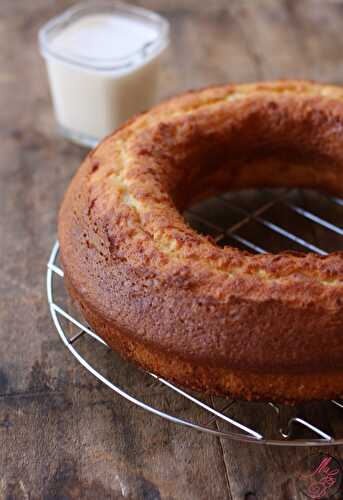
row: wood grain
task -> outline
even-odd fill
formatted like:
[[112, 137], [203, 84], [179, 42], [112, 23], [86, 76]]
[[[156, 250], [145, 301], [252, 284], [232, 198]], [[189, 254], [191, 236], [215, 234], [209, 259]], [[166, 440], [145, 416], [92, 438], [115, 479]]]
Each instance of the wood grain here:
[[[47, 258], [56, 235], [56, 215], [63, 192], [86, 151], [57, 137], [43, 62], [37, 50], [37, 29], [47, 20], [73, 3], [67, 0], [24, 2], [17, 0], [2, 0], [0, 20], [0, 134], [1, 152], [0, 175], [0, 440], [0, 499], [131, 499], [144, 500], [301, 499], [294, 482], [300, 462], [312, 449], [281, 449], [248, 445], [215, 438], [176, 426], [140, 410], [113, 394], [82, 369], [68, 353], [58, 338], [48, 313], [44, 282]], [[343, 5], [339, 2], [268, 0], [240, 0], [186, 1], [141, 0], [139, 4], [158, 11], [167, 16], [172, 26], [171, 47], [164, 60], [159, 98], [214, 83], [246, 81], [290, 77], [317, 79], [339, 83], [343, 81]], [[120, 385], [131, 388], [142, 399], [188, 418], [204, 418], [194, 408], [118, 359], [114, 366], [112, 353], [101, 351], [90, 342], [84, 346], [87, 354], [104, 363]], [[298, 222], [292, 229], [306, 234], [310, 242], [338, 247], [342, 242], [323, 231]], [[281, 208], [267, 214], [283, 224], [290, 222]], [[309, 192], [298, 202], [310, 207], [317, 202]], [[244, 203], [261, 203], [264, 194], [246, 196]], [[342, 211], [331, 209], [332, 221], [338, 224]], [[256, 226], [244, 228], [245, 236], [256, 237]], [[267, 243], [276, 250], [280, 242], [271, 236]], [[333, 447], [330, 452], [343, 460], [342, 449]], [[229, 412], [235, 418], [244, 418], [238, 407]]]

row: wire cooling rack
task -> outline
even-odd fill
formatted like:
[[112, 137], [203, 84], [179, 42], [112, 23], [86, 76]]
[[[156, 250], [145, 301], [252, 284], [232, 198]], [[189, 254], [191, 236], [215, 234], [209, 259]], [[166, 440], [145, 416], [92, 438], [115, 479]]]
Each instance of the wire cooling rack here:
[[[246, 402], [216, 398], [188, 392], [153, 374], [144, 372], [130, 365], [110, 350], [104, 341], [93, 332], [73, 308], [63, 287], [63, 271], [58, 261], [59, 245], [57, 241], [53, 247], [48, 264], [47, 277], [47, 294], [52, 319], [61, 338], [68, 349], [85, 368], [104, 384], [118, 394], [141, 408], [175, 423], [225, 438], [254, 443], [284, 446], [322, 446], [343, 444], [343, 402], [333, 400], [306, 404], [295, 407], [277, 405], [271, 402]], [[208, 200], [186, 212], [185, 217], [192, 226], [200, 232], [211, 235], [219, 245], [234, 245], [257, 253], [274, 252], [286, 249], [308, 251], [323, 255], [335, 250], [343, 250], [343, 199], [321, 195], [311, 191], [293, 190], [251, 190], [237, 193], [230, 193]], [[140, 399], [136, 396], [137, 392], [145, 396]]]

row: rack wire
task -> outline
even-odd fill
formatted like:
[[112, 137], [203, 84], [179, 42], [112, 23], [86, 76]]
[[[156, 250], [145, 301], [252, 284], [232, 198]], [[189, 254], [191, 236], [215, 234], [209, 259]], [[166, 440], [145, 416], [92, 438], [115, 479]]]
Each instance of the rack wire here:
[[[163, 391], [170, 391], [173, 397], [182, 399], [181, 409], [175, 414], [162, 406], [147, 403], [148, 397], [141, 399], [134, 395], [134, 385], [122, 388], [122, 367], [128, 364], [111, 351], [103, 340], [95, 334], [72, 307], [63, 286], [63, 271], [58, 261], [59, 245], [57, 241], [53, 247], [48, 263], [47, 278], [47, 295], [52, 319], [61, 338], [67, 348], [87, 370], [110, 389], [141, 408], [175, 423], [218, 436], [251, 443], [284, 446], [322, 446], [343, 444], [343, 402], [332, 400], [291, 407], [269, 403], [258, 403], [212, 398], [186, 391], [152, 373], [146, 373], [130, 365], [130, 372], [134, 373], [135, 380], [145, 381], [145, 388], [151, 389], [151, 379]], [[340, 225], [343, 215], [343, 199], [321, 195], [310, 191], [294, 190], [264, 190], [229, 193], [210, 199], [186, 212], [185, 217], [194, 228], [203, 233], [211, 235], [219, 245], [231, 244], [258, 253], [287, 249], [309, 251], [322, 255], [334, 250], [343, 250], [343, 229]], [[97, 347], [88, 345], [90, 339]], [[184, 412], [192, 416], [183, 417]], [[98, 353], [98, 348], [106, 350]], [[306, 236], [298, 233], [305, 232]]]

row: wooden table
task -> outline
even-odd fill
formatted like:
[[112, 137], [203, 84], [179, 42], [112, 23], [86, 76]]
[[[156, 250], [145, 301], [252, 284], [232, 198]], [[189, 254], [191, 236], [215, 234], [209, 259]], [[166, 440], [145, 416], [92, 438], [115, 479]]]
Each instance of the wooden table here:
[[[223, 440], [174, 425], [141, 410], [115, 395], [99, 383], [78, 364], [66, 350], [57, 335], [48, 311], [45, 288], [46, 263], [56, 235], [56, 216], [63, 192], [86, 151], [59, 137], [56, 132], [44, 65], [37, 48], [37, 29], [48, 19], [71, 4], [65, 0], [24, 2], [19, 0], [2, 0], [0, 10], [0, 135], [1, 155], [0, 178], [0, 340], [0, 499], [143, 499], [148, 500], [301, 499], [294, 480], [300, 460], [313, 450], [307, 449], [283, 449], [249, 445]], [[338, 83], [343, 81], [343, 5], [338, 2], [283, 0], [211, 0], [204, 2], [193, 0], [143, 0], [138, 3], [162, 13], [171, 21], [172, 31], [171, 47], [164, 61], [160, 98], [212, 83], [291, 77], [325, 80]], [[129, 384], [138, 396], [153, 403], [192, 418], [194, 410], [184, 402], [137, 375], [136, 371], [122, 362], [117, 370], [118, 384]], [[342, 448], [330, 448], [330, 453], [343, 459]]]

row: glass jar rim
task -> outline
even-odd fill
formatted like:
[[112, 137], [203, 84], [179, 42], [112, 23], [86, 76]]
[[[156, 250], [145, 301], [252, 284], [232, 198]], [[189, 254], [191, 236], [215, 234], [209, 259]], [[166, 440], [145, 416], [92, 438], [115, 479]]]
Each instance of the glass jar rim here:
[[[38, 33], [39, 46], [42, 55], [46, 58], [54, 58], [67, 63], [87, 69], [102, 71], [117, 71], [121, 72], [130, 71], [131, 68], [144, 64], [149, 60], [158, 55], [169, 43], [169, 23], [167, 19], [156, 13], [143, 8], [134, 6], [118, 1], [101, 0], [103, 1], [91, 1], [85, 2], [76, 5], [68, 9], [61, 14], [56, 16], [51, 19], [41, 27]], [[127, 55], [120, 57], [103, 58], [82, 56], [76, 55], [72, 53], [66, 54], [64, 51], [51, 47], [51, 40], [59, 33], [79, 19], [91, 14], [103, 14], [106, 13], [115, 13], [139, 20], [146, 21], [155, 24], [157, 36], [152, 41], [148, 41], [139, 48]]]

